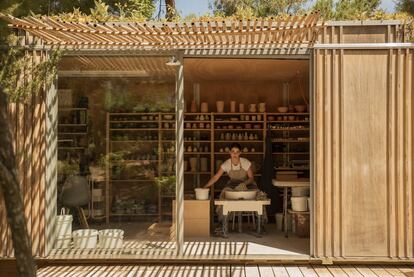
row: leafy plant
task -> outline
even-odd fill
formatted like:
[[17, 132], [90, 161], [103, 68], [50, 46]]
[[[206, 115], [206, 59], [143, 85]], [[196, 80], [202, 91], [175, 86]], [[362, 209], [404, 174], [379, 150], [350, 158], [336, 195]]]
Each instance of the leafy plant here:
[[74, 163], [71, 163], [67, 161], [63, 161], [59, 160], [58, 163], [57, 167], [58, 171], [57, 171], [59, 175], [67, 175], [65, 176], [77, 175], [79, 172], [79, 165]]
[[169, 195], [167, 194], [172, 194], [175, 192], [176, 182], [176, 177], [174, 176], [163, 176], [161, 177], [156, 177], [155, 180], [156, 183], [162, 192], [164, 194]]

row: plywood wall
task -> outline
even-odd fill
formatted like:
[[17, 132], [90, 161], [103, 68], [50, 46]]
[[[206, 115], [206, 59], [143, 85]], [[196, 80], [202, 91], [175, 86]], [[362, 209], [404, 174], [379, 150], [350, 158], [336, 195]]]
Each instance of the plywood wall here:
[[315, 50], [314, 125], [313, 139], [315, 199], [314, 251], [315, 257], [354, 258], [414, 258], [414, 202], [413, 173], [414, 143], [413, 130], [414, 126], [413, 101], [413, 65], [414, 49], [408, 50]]
[[[45, 214], [45, 195], [46, 191], [45, 180], [46, 158], [45, 160], [46, 142], [46, 136], [45, 93], [41, 92], [33, 96], [27, 104], [10, 104], [9, 108], [10, 124], [10, 128], [14, 141], [14, 148], [16, 155], [19, 182], [24, 205], [24, 213], [26, 217], [28, 230], [32, 243], [33, 254], [37, 256], [44, 256], [46, 251]], [[6, 212], [2, 194], [0, 194], [0, 257], [7, 257], [13, 256], [13, 248], [10, 230], [7, 223]], [[40, 52], [33, 52], [33, 62], [38, 62], [45, 58], [44, 53]]]

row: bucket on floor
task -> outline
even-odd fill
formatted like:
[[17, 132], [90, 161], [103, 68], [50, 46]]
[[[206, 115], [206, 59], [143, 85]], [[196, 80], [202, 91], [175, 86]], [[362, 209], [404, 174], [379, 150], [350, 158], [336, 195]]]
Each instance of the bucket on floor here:
[[291, 197], [292, 210], [295, 211], [307, 211], [308, 209], [307, 202], [308, 204], [308, 197]]
[[72, 230], [72, 223], [73, 219], [72, 215], [66, 214], [65, 213], [65, 209], [63, 208], [62, 207], [61, 214], [56, 216], [56, 234], [57, 238], [62, 238], [67, 236], [71, 236]]
[[276, 226], [277, 230], [282, 231], [283, 229], [283, 213], [276, 213], [275, 216], [276, 222]]
[[209, 196], [209, 189], [207, 188], [195, 188], [196, 199], [199, 200], [208, 200]]
[[72, 240], [72, 236], [70, 234], [69, 236], [57, 237], [55, 241], [55, 245], [54, 248], [57, 249], [63, 249], [70, 248]]
[[100, 248], [113, 249], [118, 249], [122, 248], [123, 244], [123, 241], [124, 231], [120, 229], [107, 229], [103, 230], [99, 230], [99, 246]]
[[310, 215], [308, 214], [304, 214], [298, 213], [296, 216], [295, 220], [296, 222], [296, 235], [300, 237], [309, 237], [310, 235]]
[[86, 249], [95, 248], [97, 244], [98, 232], [97, 230], [93, 229], [81, 229], [73, 232], [72, 235], [74, 244], [74, 248], [79, 248]]
[[308, 196], [309, 196], [310, 192], [310, 188], [308, 187], [292, 187], [292, 191], [291, 189], [292, 195], [293, 197]]

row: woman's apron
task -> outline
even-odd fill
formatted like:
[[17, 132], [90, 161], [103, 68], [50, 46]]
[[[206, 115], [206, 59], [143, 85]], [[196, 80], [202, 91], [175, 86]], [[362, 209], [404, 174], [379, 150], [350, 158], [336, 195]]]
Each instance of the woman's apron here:
[[[230, 179], [229, 181], [223, 189], [220, 194], [219, 199], [225, 199], [225, 191], [242, 190], [253, 189], [257, 189], [257, 185], [254, 183], [249, 185], [243, 189], [238, 187], [239, 185], [247, 180], [248, 180], [248, 176], [247, 171], [242, 168], [241, 163], [240, 165], [240, 169], [235, 169], [233, 168], [233, 164], [231, 162], [231, 170], [227, 173]], [[219, 221], [222, 221], [223, 214], [222, 209], [223, 211], [223, 206], [219, 204], [216, 208], [216, 212], [218, 216]]]

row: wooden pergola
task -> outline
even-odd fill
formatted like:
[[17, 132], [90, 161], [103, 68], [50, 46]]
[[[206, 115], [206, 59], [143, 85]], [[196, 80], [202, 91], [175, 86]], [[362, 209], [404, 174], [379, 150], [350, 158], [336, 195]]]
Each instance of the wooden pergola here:
[[240, 20], [204, 21], [186, 23], [134, 22], [111, 22], [95, 23], [69, 22], [49, 17], [38, 18], [34, 17], [19, 18], [2, 15], [11, 28], [22, 29], [42, 40], [44, 45], [59, 46], [69, 49], [79, 48], [102, 49], [152, 49], [167, 50], [216, 48], [214, 49], [231, 48], [273, 48], [277, 47], [290, 48], [302, 46], [309, 47], [315, 42], [319, 29], [323, 24], [319, 19], [319, 14], [315, 12], [307, 15], [290, 16], [284, 19], [264, 18]]

